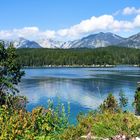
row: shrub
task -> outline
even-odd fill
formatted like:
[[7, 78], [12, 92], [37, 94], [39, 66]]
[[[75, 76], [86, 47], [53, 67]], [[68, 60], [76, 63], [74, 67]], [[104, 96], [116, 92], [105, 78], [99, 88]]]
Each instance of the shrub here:
[[102, 113], [106, 111], [113, 112], [111, 113], [116, 112], [120, 110], [117, 100], [115, 98], [111, 92], [108, 96], [100, 106], [99, 109], [101, 113], [102, 111]]
[[128, 99], [125, 95], [122, 90], [121, 90], [119, 94], [119, 104], [121, 109], [122, 109], [127, 106], [128, 102]]
[[[71, 126], [66, 129], [65, 129], [64, 133], [60, 134], [59, 138], [62, 139], [66, 140], [69, 139], [81, 139], [81, 136], [90, 134], [95, 137], [101, 139], [114, 137], [116, 135], [126, 135], [129, 139], [129, 137], [133, 137], [140, 136], [140, 120], [138, 117], [131, 113], [127, 112], [123, 112], [119, 106], [118, 102], [112, 94], [109, 94], [108, 96], [100, 106], [99, 110], [91, 112], [90, 112], [87, 114], [79, 114], [79, 116], [77, 118], [78, 122], [76, 126]], [[124, 95], [125, 94], [121, 94], [120, 97], [120, 104], [122, 105], [121, 107], [125, 106], [127, 102], [127, 100]]]
[[68, 118], [66, 113], [65, 113], [63, 105], [60, 105], [58, 110], [59, 110], [59, 114], [58, 111], [54, 108], [50, 108], [46, 109], [42, 107], [38, 107], [32, 110], [32, 112], [28, 112], [22, 109], [20, 110], [13, 109], [9, 109], [8, 106], [2, 106], [0, 109], [0, 139], [4, 140], [12, 139], [10, 140], [21, 139], [26, 139], [24, 140], [33, 139], [43, 139], [41, 138], [47, 139], [52, 138], [50, 139], [55, 139], [55, 138], [58, 134], [62, 133], [64, 129], [68, 127]]
[[136, 115], [140, 115], [140, 85], [138, 85], [134, 98], [134, 102], [135, 112]]
[[73, 126], [68, 128], [63, 132], [65, 133], [60, 134], [60, 138], [65, 140], [72, 139], [80, 139], [82, 135], [83, 136], [88, 136], [86, 135], [90, 132], [92, 136], [96, 137], [97, 138], [102, 138], [102, 139], [106, 138], [110, 138], [115, 136], [116, 135], [123, 134], [130, 138], [133, 137], [140, 136], [140, 119], [135, 116], [134, 114], [128, 113], [114, 113], [106, 112], [102, 114], [99, 113], [95, 114], [89, 114], [80, 116], [78, 123], [75, 127]]

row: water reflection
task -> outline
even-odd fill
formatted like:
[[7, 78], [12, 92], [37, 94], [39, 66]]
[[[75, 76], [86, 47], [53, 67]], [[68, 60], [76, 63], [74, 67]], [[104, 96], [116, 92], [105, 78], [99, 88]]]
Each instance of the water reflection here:
[[134, 94], [137, 84], [138, 81], [140, 81], [140, 68], [137, 68], [123, 67], [121, 71], [120, 68], [103, 69], [85, 68], [65, 68], [33, 69], [27, 69], [25, 70], [26, 74], [21, 83], [19, 89], [20, 87], [21, 94], [27, 96], [29, 100], [28, 108], [26, 109], [31, 110], [36, 106], [39, 105], [46, 106], [47, 100], [51, 97], [56, 103], [57, 101], [58, 96], [65, 105], [68, 102], [72, 103], [71, 104], [72, 117], [75, 117], [79, 111], [86, 111], [90, 109], [94, 109], [98, 107], [106, 97], [110, 91], [111, 92], [118, 98], [118, 94], [120, 90], [124, 91], [130, 102], [128, 108], [130, 110], [132, 110], [131, 103], [133, 102], [133, 98]]
[[[99, 104], [103, 101], [102, 100], [98, 91], [98, 87], [91, 81], [83, 80], [83, 81], [68, 79], [57, 79], [53, 78], [49, 80], [39, 80], [33, 79], [23, 80], [22, 83], [23, 83], [21, 87], [22, 90], [21, 90], [24, 95], [28, 97], [30, 104], [35, 104], [39, 102], [41, 97], [48, 98], [53, 98], [58, 97], [62, 100], [65, 101], [69, 101], [72, 103], [74, 102], [80, 104], [81, 106], [93, 109], [97, 108], [98, 104]], [[94, 86], [94, 90], [91, 89], [92, 86]], [[25, 87], [24, 85], [25, 82]], [[91, 84], [93, 85], [90, 85]]]

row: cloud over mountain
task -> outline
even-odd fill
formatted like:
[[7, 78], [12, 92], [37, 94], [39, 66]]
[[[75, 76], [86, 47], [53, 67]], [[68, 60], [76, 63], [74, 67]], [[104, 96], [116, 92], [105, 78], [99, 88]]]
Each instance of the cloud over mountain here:
[[138, 28], [140, 28], [140, 9], [136, 9], [135, 7], [127, 7], [122, 10], [122, 14], [126, 15], [131, 14], [136, 14], [131, 20], [129, 19], [125, 20], [121, 19], [121, 20], [116, 18], [115, 16], [107, 14], [99, 16], [92, 16], [91, 18], [83, 20], [78, 24], [72, 26], [68, 28], [61, 29], [55, 30], [49, 30], [43, 31], [41, 30], [37, 27], [25, 27], [20, 29], [4, 30], [0, 30], [0, 38], [2, 39], [13, 38], [22, 37], [30, 39], [41, 38], [50, 38], [62, 40], [73, 40], [86, 35], [93, 33], [102, 31], [104, 32], [108, 31], [113, 32], [123, 32], [132, 31]]

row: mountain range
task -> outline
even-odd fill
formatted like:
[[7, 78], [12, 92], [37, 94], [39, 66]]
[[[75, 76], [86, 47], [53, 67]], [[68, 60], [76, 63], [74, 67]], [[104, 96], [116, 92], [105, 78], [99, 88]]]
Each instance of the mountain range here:
[[140, 48], [140, 33], [133, 35], [127, 38], [122, 37], [118, 35], [114, 34], [110, 32], [105, 33], [101, 32], [99, 33], [90, 35], [77, 40], [64, 42], [62, 41], [58, 41], [50, 39], [40, 39], [32, 41], [29, 40], [24, 38], [20, 38], [12, 40], [2, 40], [1, 38], [0, 42], [3, 42], [6, 48], [10, 43], [13, 43], [14, 47], [19, 48], [61, 48], [65, 49], [70, 48], [91, 48], [106, 47], [110, 45], [116, 45], [124, 47]]

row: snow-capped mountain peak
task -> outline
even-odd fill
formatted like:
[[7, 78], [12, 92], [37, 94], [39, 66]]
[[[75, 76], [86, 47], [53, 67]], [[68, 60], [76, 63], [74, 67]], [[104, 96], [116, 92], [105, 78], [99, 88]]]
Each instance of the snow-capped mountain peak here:
[[44, 39], [45, 38], [37, 40], [36, 41], [37, 43], [44, 48], [60, 48], [61, 46], [64, 42], [60, 41], [56, 41], [51, 39], [46, 39], [48, 38]]
[[32, 41], [31, 41], [27, 39], [21, 37], [13, 40], [0, 40], [0, 42], [3, 42], [6, 48], [10, 43], [14, 43], [12, 44], [17, 48], [53, 48], [61, 48], [65, 49], [72, 48], [92, 48], [105, 47], [111, 45], [115, 45], [129, 47], [140, 48], [140, 33], [134, 35], [129, 37], [130, 38], [124, 38], [113, 33], [109, 32], [105, 33], [102, 32], [95, 34], [92, 34], [77, 40], [64, 42], [62, 41], [58, 41], [46, 38], [36, 39], [38, 40]]
[[21, 37], [17, 39], [12, 41], [13, 45], [17, 48], [41, 48], [41, 47], [37, 42], [28, 40], [24, 38]]

